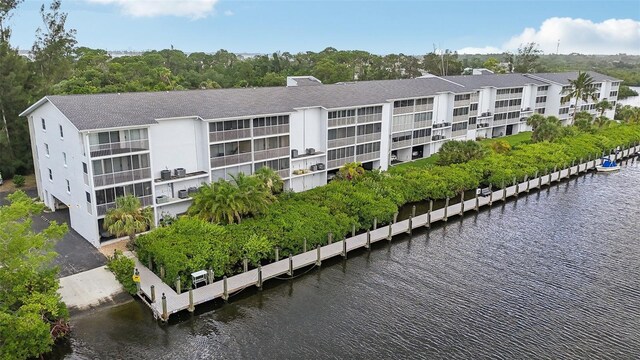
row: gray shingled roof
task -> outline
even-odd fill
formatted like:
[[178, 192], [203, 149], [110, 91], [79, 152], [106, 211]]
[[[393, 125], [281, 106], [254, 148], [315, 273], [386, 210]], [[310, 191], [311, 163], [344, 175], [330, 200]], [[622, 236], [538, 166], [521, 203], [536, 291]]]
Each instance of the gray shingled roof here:
[[[527, 74], [526, 76], [533, 78], [538, 78], [546, 80], [552, 82], [564, 85], [568, 85], [570, 79], [575, 80], [578, 75], [578, 71], [573, 72], [551, 73], [539, 73]], [[596, 72], [588, 71], [587, 72], [596, 82], [609, 81], [621, 81], [621, 80], [605, 75]]]
[[485, 87], [490, 87], [503, 88], [523, 86], [529, 84], [544, 84], [542, 81], [533, 79], [520, 74], [484, 74], [482, 75], [471, 75], [449, 76], [444, 76], [443, 78], [461, 85], [470, 90], [479, 89]]
[[391, 99], [407, 98], [433, 95], [445, 91], [459, 92], [462, 87], [438, 78], [371, 81], [344, 84], [314, 86], [203, 90], [82, 95], [58, 95], [46, 97], [80, 130], [86, 130], [155, 124], [157, 119], [196, 116], [206, 119], [214, 119], [291, 112], [296, 108], [320, 106], [327, 108], [339, 108], [383, 103]]

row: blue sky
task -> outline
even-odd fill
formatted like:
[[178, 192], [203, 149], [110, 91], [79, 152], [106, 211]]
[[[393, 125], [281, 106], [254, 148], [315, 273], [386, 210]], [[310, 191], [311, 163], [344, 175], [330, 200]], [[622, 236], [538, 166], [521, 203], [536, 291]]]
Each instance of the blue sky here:
[[[77, 29], [78, 45], [116, 50], [142, 50], [174, 47], [188, 52], [199, 51], [208, 52], [223, 48], [233, 52], [270, 53], [276, 51], [319, 51], [329, 46], [341, 49], [358, 49], [380, 54], [394, 53], [421, 54], [432, 51], [434, 46], [469, 52], [482, 52], [514, 49], [522, 42], [537, 41], [545, 52], [554, 52], [560, 39], [560, 52], [607, 53], [640, 53], [640, 1], [461, 1], [288, 1], [172, 0], [63, 0], [63, 10], [68, 12], [68, 26]], [[13, 31], [12, 43], [22, 49], [31, 48], [35, 31], [41, 21], [38, 11], [42, 1], [25, 0], [11, 20]]]

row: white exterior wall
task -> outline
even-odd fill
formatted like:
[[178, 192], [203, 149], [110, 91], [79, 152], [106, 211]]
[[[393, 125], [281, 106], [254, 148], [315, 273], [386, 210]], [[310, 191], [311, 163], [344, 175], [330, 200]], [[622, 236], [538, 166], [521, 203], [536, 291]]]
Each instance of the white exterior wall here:
[[[298, 150], [299, 158], [290, 158], [290, 168], [292, 172], [289, 188], [293, 191], [298, 192], [308, 190], [315, 187], [325, 185], [327, 181], [327, 173], [326, 169], [321, 171], [298, 175], [294, 175], [292, 171], [305, 169], [309, 170], [311, 166], [320, 163], [326, 164], [327, 140], [327, 111], [319, 107], [300, 109], [290, 115], [290, 150]], [[316, 152], [321, 154], [310, 156], [305, 156], [305, 152], [307, 148], [313, 148]]]
[[[37, 177], [39, 190], [43, 195], [43, 199], [47, 207], [54, 210], [54, 197], [69, 207], [70, 221], [70, 226], [93, 245], [99, 248], [99, 231], [95, 214], [95, 197], [89, 185], [85, 185], [84, 180], [82, 163], [85, 162], [90, 168], [90, 163], [85, 155], [82, 137], [78, 131], [58, 109], [47, 101], [30, 115], [33, 126], [34, 143], [37, 148], [38, 160]], [[85, 191], [91, 195], [91, 214], [88, 210]], [[41, 118], [46, 120], [46, 131], [42, 131]], [[46, 156], [45, 143], [49, 145], [49, 156]], [[70, 182], [70, 192], [67, 191], [66, 179]], [[60, 137], [60, 125], [62, 126], [64, 137]], [[66, 153], [67, 160], [65, 165], [62, 152]], [[53, 181], [49, 177], [49, 168], [53, 174]]]
[[392, 124], [393, 102], [383, 104], [382, 113], [381, 139], [380, 142], [380, 169], [384, 171], [388, 169], [390, 161], [391, 147], [391, 132]]
[[161, 170], [168, 169], [172, 171], [176, 168], [185, 168], [187, 173], [198, 171], [208, 171], [208, 155], [203, 153], [201, 144], [208, 140], [203, 139], [202, 128], [202, 121], [198, 119], [173, 119], [171, 120], [160, 120], [159, 124], [149, 127], [149, 137], [151, 153], [151, 165], [153, 178], [159, 178]]
[[561, 102], [562, 95], [561, 94], [562, 90], [562, 86], [555, 84], [550, 84], [547, 93], [547, 98], [545, 114], [547, 116], [552, 115], [559, 116], [559, 110]]

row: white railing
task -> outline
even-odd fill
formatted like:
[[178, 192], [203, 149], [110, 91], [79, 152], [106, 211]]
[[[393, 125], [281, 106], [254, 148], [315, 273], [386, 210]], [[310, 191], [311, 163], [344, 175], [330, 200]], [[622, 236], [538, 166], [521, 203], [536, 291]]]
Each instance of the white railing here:
[[360, 162], [369, 161], [374, 159], [378, 159], [380, 156], [380, 151], [374, 151], [376, 152], [367, 153], [356, 155], [356, 161]]
[[392, 149], [396, 149], [406, 147], [411, 146], [412, 142], [411, 138], [410, 140], [406, 140], [394, 142], [392, 144]]
[[452, 131], [451, 137], [466, 136], [467, 134], [467, 129], [462, 129], [464, 130]]
[[148, 139], [137, 140], [125, 141], [113, 143], [90, 145], [90, 153], [92, 157], [106, 156], [116, 154], [120, 154], [124, 153], [148, 150], [149, 148], [149, 143]]
[[431, 127], [433, 122], [432, 120], [428, 120], [424, 121], [414, 121], [414, 129], [424, 128], [429, 127]]
[[290, 169], [283, 169], [278, 171], [277, 172], [277, 173], [280, 177], [284, 179], [285, 178], [289, 178], [290, 176]]
[[251, 129], [237, 129], [233, 130], [214, 132], [209, 132], [209, 142], [217, 142], [231, 140], [247, 138], [251, 137]]
[[432, 102], [431, 104], [421, 105], [415, 105], [415, 112], [420, 112], [429, 111], [433, 110], [434, 106]]
[[351, 157], [341, 158], [342, 159], [329, 160], [327, 163], [327, 167], [328, 169], [340, 167], [348, 163], [354, 162], [354, 156], [349, 156]]
[[139, 180], [147, 179], [151, 179], [151, 173], [150, 168], [142, 168], [138, 169], [135, 169], [105, 174], [95, 175], [93, 178], [95, 188], [96, 187]]
[[355, 116], [353, 117], [339, 118], [333, 119], [329, 119], [328, 122], [328, 127], [336, 127], [341, 126], [352, 125], [356, 123], [356, 118]]
[[359, 124], [363, 123], [378, 122], [382, 121], [382, 115], [380, 112], [379, 114], [359, 115], [358, 114], [357, 121]]
[[254, 127], [253, 131], [253, 135], [254, 137], [267, 135], [271, 135], [284, 134], [289, 133], [289, 124], [285, 124], [281, 125], [272, 126], [258, 127]]
[[468, 115], [460, 115], [456, 116], [453, 116], [453, 120], [452, 121], [453, 123], [460, 122], [468, 121]]
[[411, 122], [407, 124], [397, 124], [392, 126], [392, 132], [399, 132], [404, 131], [413, 130], [413, 126], [414, 126], [413, 122]]
[[282, 157], [286, 156], [290, 156], [289, 155], [290, 148], [287, 146], [288, 147], [283, 147], [279, 148], [260, 151], [258, 151], [254, 152], [254, 160], [257, 161], [266, 159]]
[[348, 137], [337, 139], [328, 140], [328, 148], [345, 147], [343, 146], [353, 145], [355, 142], [355, 137], [351, 136], [353, 137]]
[[[101, 204], [97, 205], [97, 215], [100, 216], [105, 215], [108, 211], [108, 210], [112, 209], [116, 207], [116, 202], [111, 202], [113, 203], [109, 203]], [[147, 195], [149, 196], [137, 197], [140, 201], [142, 207], [152, 206], [153, 204], [153, 199], [152, 195]]]
[[425, 136], [421, 137], [414, 137], [413, 140], [413, 144], [416, 145], [425, 144], [431, 142], [431, 136]]
[[249, 162], [252, 160], [251, 153], [242, 153], [244, 154], [239, 154], [217, 157], [210, 159], [210, 164], [212, 168], [220, 167], [237, 164]]
[[414, 112], [414, 107], [412, 106], [407, 106], [409, 107], [404, 107], [394, 108], [393, 111], [393, 115], [396, 115], [409, 113]]
[[364, 143], [368, 142], [377, 141], [381, 139], [381, 134], [379, 131], [378, 133], [374, 133], [361, 135], [357, 136], [357, 142], [360, 143]]
[[455, 101], [454, 99], [454, 108], [458, 107], [467, 106], [470, 104], [470, 99], [465, 99], [467, 100], [461, 100]]

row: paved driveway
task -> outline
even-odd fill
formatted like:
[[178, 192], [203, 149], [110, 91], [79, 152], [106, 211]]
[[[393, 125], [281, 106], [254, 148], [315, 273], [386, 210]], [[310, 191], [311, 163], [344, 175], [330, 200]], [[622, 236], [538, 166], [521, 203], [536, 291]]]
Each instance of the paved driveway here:
[[[58, 254], [53, 263], [60, 267], [60, 277], [64, 277], [102, 266], [106, 264], [106, 257], [77, 233], [73, 229], [69, 228], [69, 230], [63, 238], [57, 242], [55, 249]], [[68, 210], [65, 209], [50, 213], [43, 213], [33, 218], [33, 227], [35, 231], [40, 231], [47, 227], [49, 222], [54, 220], [60, 223], [70, 223]], [[6, 193], [0, 193], [0, 205], [6, 204]], [[27, 194], [33, 197], [37, 196], [36, 192], [28, 189]]]

